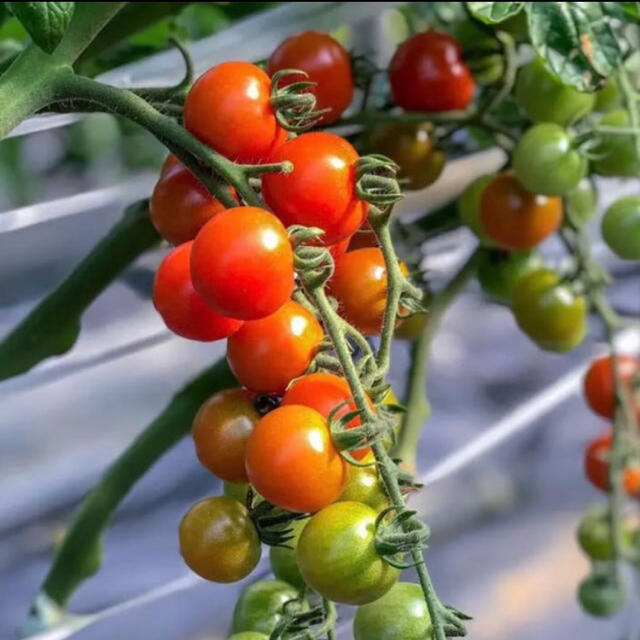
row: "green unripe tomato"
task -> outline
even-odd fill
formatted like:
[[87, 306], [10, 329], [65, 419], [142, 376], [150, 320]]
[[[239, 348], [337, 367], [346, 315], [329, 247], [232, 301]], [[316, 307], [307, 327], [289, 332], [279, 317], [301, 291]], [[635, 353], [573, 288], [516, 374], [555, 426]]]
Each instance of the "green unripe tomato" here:
[[484, 231], [481, 220], [480, 209], [482, 194], [485, 188], [495, 175], [489, 174], [476, 178], [462, 193], [459, 197], [457, 203], [458, 212], [462, 223], [472, 230], [482, 244], [492, 246], [493, 244]]
[[542, 59], [538, 57], [521, 68], [517, 77], [515, 91], [516, 99], [529, 118], [535, 122], [552, 122], [563, 126], [573, 123], [585, 116], [593, 109], [595, 102], [594, 94], [581, 92], [570, 86], [566, 85], [547, 69]]
[[578, 590], [578, 599], [585, 612], [597, 617], [610, 617], [617, 613], [624, 606], [626, 599], [626, 593], [623, 584], [611, 577], [592, 574], [583, 580], [580, 584]]
[[398, 582], [386, 594], [376, 601], [359, 607], [356, 613], [353, 627], [355, 640], [424, 640], [432, 637], [432, 624], [422, 591], [419, 585], [412, 583]]
[[[633, 136], [623, 134], [599, 133], [600, 142], [593, 151], [595, 158], [592, 163], [594, 172], [603, 176], [633, 177], [640, 175], [640, 160], [636, 152]], [[600, 125], [610, 127], [629, 127], [629, 113], [624, 109], [616, 109], [604, 115], [600, 121]]]
[[288, 583], [299, 589], [303, 589], [305, 585], [304, 581], [300, 573], [296, 559], [296, 551], [298, 540], [302, 531], [308, 522], [307, 518], [302, 520], [296, 520], [287, 525], [292, 529], [293, 538], [285, 543], [291, 548], [271, 546], [269, 555], [271, 568], [274, 575], [277, 579]]
[[349, 501], [362, 503], [367, 505], [378, 512], [389, 506], [389, 501], [381, 481], [378, 475], [375, 465], [363, 467], [350, 465], [349, 470], [349, 475], [347, 483], [343, 491], [338, 500], [342, 502]]
[[526, 334], [542, 349], [555, 352], [565, 352], [577, 346], [585, 337], [587, 328], [587, 301], [582, 295], [578, 295], [566, 284], [560, 283], [558, 273], [549, 269], [540, 269], [526, 274], [517, 281], [514, 287], [512, 297], [512, 309], [518, 326]]
[[[597, 506], [590, 509], [582, 518], [577, 531], [577, 539], [580, 546], [587, 556], [594, 560], [601, 561], [607, 561], [613, 559], [614, 555], [613, 543], [607, 509], [601, 506]], [[632, 546], [634, 533], [629, 520], [625, 518], [622, 522], [622, 533], [624, 545]]]
[[233, 498], [242, 504], [246, 504], [247, 495], [249, 487], [249, 484], [228, 482], [225, 481], [223, 484], [223, 495], [227, 497]]
[[595, 111], [607, 112], [622, 106], [622, 95], [617, 80], [613, 76], [608, 78], [603, 87], [595, 93]]
[[560, 197], [576, 187], [585, 174], [587, 166], [585, 158], [573, 147], [571, 138], [564, 128], [554, 123], [540, 123], [529, 128], [520, 138], [515, 148], [513, 158], [513, 167], [516, 177], [523, 186], [533, 193]]
[[565, 210], [568, 217], [574, 224], [583, 225], [590, 221], [594, 216], [597, 210], [597, 204], [598, 196], [596, 188], [593, 182], [590, 178], [586, 177], [581, 179], [577, 185], [565, 195]]
[[530, 272], [543, 267], [543, 261], [538, 253], [530, 251], [516, 251], [512, 252], [487, 249], [482, 252], [479, 260], [477, 276], [483, 291], [496, 300], [506, 303], [511, 301], [514, 286], [518, 279]]
[[281, 619], [284, 603], [299, 597], [299, 592], [293, 586], [278, 580], [262, 580], [247, 586], [241, 594], [234, 608], [232, 626], [232, 632], [237, 633], [245, 631], [253, 631], [269, 635]]
[[610, 249], [621, 258], [627, 260], [640, 260], [640, 196], [629, 196], [620, 199], [611, 205], [607, 210], [602, 220], [601, 230], [603, 238]]
[[268, 636], [262, 633], [254, 632], [248, 631], [250, 632], [241, 632], [230, 636], [229, 640], [268, 640]]

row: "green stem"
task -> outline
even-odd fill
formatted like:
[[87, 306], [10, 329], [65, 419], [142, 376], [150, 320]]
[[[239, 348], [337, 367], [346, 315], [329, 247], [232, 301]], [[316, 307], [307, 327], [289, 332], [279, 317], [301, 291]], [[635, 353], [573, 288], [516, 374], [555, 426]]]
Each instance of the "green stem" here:
[[72, 347], [78, 336], [82, 314], [103, 290], [127, 267], [140, 255], [158, 243], [160, 239], [149, 218], [147, 201], [142, 201], [129, 207], [122, 218], [76, 267], [67, 278], [38, 304], [0, 343], [0, 381], [24, 373], [46, 358], [64, 353]]
[[636, 154], [636, 157], [640, 159], [640, 114], [638, 108], [638, 95], [635, 90], [633, 85], [625, 68], [621, 66], [617, 75], [618, 83], [624, 99], [625, 105], [629, 115], [630, 128], [635, 132], [633, 133]]
[[410, 467], [415, 466], [419, 437], [425, 421], [430, 415], [430, 405], [425, 395], [428, 369], [428, 360], [433, 340], [444, 316], [452, 303], [466, 286], [476, 271], [479, 254], [477, 249], [444, 288], [435, 296], [428, 312], [428, 320], [418, 338], [413, 344], [411, 350], [411, 361], [408, 386], [405, 404], [407, 410], [394, 452], [394, 456], [401, 459]]

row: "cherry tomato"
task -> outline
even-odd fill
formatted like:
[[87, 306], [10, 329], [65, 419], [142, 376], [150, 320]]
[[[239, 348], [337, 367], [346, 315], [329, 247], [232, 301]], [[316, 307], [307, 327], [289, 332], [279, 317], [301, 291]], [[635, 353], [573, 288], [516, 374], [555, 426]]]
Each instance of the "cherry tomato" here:
[[566, 211], [569, 218], [574, 224], [583, 225], [590, 221], [595, 215], [597, 211], [597, 204], [598, 196], [596, 188], [591, 178], [585, 177], [571, 190], [565, 196], [565, 201]]
[[432, 136], [433, 126], [428, 123], [382, 123], [372, 128], [367, 141], [367, 146], [372, 153], [382, 154], [392, 159], [400, 168], [398, 178], [402, 181], [403, 187], [409, 190], [415, 190], [424, 188], [435, 182], [442, 172], [446, 159], [446, 155], [443, 150], [438, 149]]
[[[366, 248], [348, 252], [336, 260], [334, 273], [329, 283], [328, 292], [338, 300], [340, 314], [364, 334], [370, 336], [379, 335], [382, 329], [387, 289], [387, 274], [384, 258], [381, 250], [377, 248]], [[400, 263], [401, 270], [406, 275], [408, 271], [405, 264]]]
[[[608, 561], [614, 559], [614, 548], [607, 508], [598, 506], [589, 510], [582, 519], [577, 530], [577, 538], [581, 548], [589, 558], [599, 561]], [[625, 545], [633, 545], [633, 530], [629, 521], [626, 517], [622, 523], [622, 532]]]
[[514, 286], [518, 279], [527, 273], [543, 267], [543, 261], [539, 254], [529, 251], [508, 252], [500, 250], [486, 249], [481, 255], [477, 273], [478, 279], [484, 292], [499, 301], [506, 303], [511, 301]]
[[313, 516], [304, 529], [299, 539], [296, 555], [301, 574], [310, 587], [328, 599], [345, 604], [365, 604], [379, 598], [387, 592], [397, 580], [399, 571], [385, 562], [376, 552], [374, 543], [377, 512], [366, 505], [354, 502], [338, 502], [328, 506]]
[[340, 256], [344, 254], [347, 250], [350, 244], [352, 236], [346, 238], [338, 243], [331, 245], [327, 247], [334, 261]]
[[595, 110], [602, 112], [608, 112], [621, 106], [623, 101], [621, 92], [617, 81], [614, 76], [610, 76], [607, 80], [602, 88], [595, 93]]
[[253, 394], [244, 389], [229, 389], [218, 393], [209, 398], [200, 408], [194, 420], [192, 434], [198, 458], [203, 465], [218, 477], [227, 482], [244, 483], [248, 481], [244, 464], [244, 457], [247, 440], [260, 417], [253, 404]]
[[411, 341], [416, 339], [421, 335], [429, 321], [430, 315], [427, 311], [427, 313], [417, 313], [403, 319], [399, 324], [394, 334], [394, 338], [398, 339]]
[[201, 230], [194, 241], [191, 259], [191, 272], [195, 288], [212, 308], [231, 317], [247, 320], [262, 318], [274, 313], [289, 299], [294, 287], [293, 251], [286, 230], [277, 218], [265, 210], [254, 207], [238, 207], [223, 211], [208, 222]]
[[548, 351], [562, 352], [570, 350], [579, 344], [585, 337], [587, 326], [587, 303], [584, 297], [573, 292], [569, 285], [560, 283], [558, 275], [555, 271], [548, 269], [540, 269], [528, 273], [520, 278], [514, 286], [512, 296], [512, 309], [519, 327], [525, 333], [541, 348]]
[[[608, 492], [610, 488], [609, 481], [609, 462], [611, 454], [612, 439], [612, 435], [610, 434], [596, 439], [590, 442], [585, 451], [584, 464], [585, 475], [590, 482], [597, 488], [603, 491]], [[622, 483], [627, 493], [632, 496], [640, 497], [640, 467], [631, 466], [624, 470]]]
[[481, 244], [488, 246], [494, 246], [494, 244], [485, 232], [481, 218], [481, 205], [482, 195], [486, 186], [492, 181], [495, 176], [491, 174], [480, 176], [470, 183], [457, 200], [457, 207], [460, 218], [463, 224], [470, 228], [477, 237]]
[[250, 631], [246, 632], [241, 632], [230, 636], [229, 640], [268, 640], [268, 636], [264, 634], [257, 632]]
[[163, 169], [159, 179], [154, 188], [150, 203], [150, 213], [152, 222], [160, 235], [172, 244], [176, 245], [193, 240], [202, 226], [210, 219], [225, 208], [218, 200], [213, 197], [191, 171], [176, 160]]
[[602, 575], [593, 574], [584, 579], [579, 585], [578, 594], [578, 599], [584, 611], [594, 616], [601, 617], [610, 617], [617, 613], [624, 605], [626, 598], [626, 593], [623, 584], [618, 580], [613, 577]]
[[172, 250], [163, 260], [155, 276], [153, 287], [153, 303], [168, 328], [178, 335], [189, 339], [201, 341], [214, 341], [230, 336], [242, 326], [242, 322], [222, 315], [210, 308], [200, 294], [194, 289], [190, 274], [190, 260], [193, 242], [188, 242]]
[[602, 220], [601, 230], [603, 238], [608, 247], [619, 257], [626, 260], [640, 260], [640, 196], [628, 196], [618, 200], [608, 208]]
[[504, 173], [495, 177], [484, 188], [481, 199], [481, 217], [482, 225], [488, 237], [500, 247], [512, 250], [532, 249], [558, 229], [562, 221], [562, 202], [560, 198], [534, 194], [524, 188], [512, 173]]
[[224, 481], [223, 484], [223, 495], [236, 500], [244, 505], [246, 504], [249, 487], [249, 483], [237, 483]]
[[[590, 365], [584, 379], [584, 394], [589, 407], [596, 413], [608, 419], [613, 419], [616, 405], [613, 363], [611, 356], [604, 356], [594, 360]], [[620, 355], [616, 357], [617, 364], [622, 381], [629, 396], [632, 405], [640, 413], [640, 395], [634, 400], [632, 396], [633, 390], [633, 382], [635, 378], [640, 378], [640, 360], [630, 355]]]
[[287, 602], [299, 598], [299, 593], [293, 586], [278, 580], [262, 580], [249, 585], [245, 588], [236, 603], [233, 614], [232, 629], [234, 633], [250, 631], [262, 633], [270, 635], [283, 616], [283, 607]]
[[529, 128], [519, 139], [514, 150], [513, 165], [515, 176], [523, 187], [533, 193], [551, 196], [562, 196], [578, 185], [586, 173], [587, 165], [586, 160], [573, 145], [571, 138], [563, 127], [554, 123], [539, 123]]
[[279, 86], [286, 86], [294, 82], [306, 80], [318, 83], [311, 91], [316, 95], [316, 109], [330, 109], [319, 121], [325, 125], [335, 122], [350, 104], [353, 98], [354, 84], [349, 54], [342, 45], [328, 34], [312, 31], [306, 31], [290, 37], [283, 41], [272, 54], [267, 63], [267, 73], [271, 76], [279, 70], [292, 69], [300, 69], [308, 74], [307, 78], [301, 75], [286, 76]]
[[292, 529], [292, 538], [286, 543], [288, 547], [274, 546], [270, 547], [270, 565], [274, 576], [278, 579], [288, 583], [301, 590], [306, 586], [300, 572], [297, 563], [295, 550], [301, 533], [308, 521], [304, 519], [302, 520], [296, 520], [286, 525]]
[[[640, 159], [636, 152], [633, 136], [610, 133], [599, 133], [600, 141], [593, 151], [594, 157], [592, 164], [594, 172], [603, 176], [636, 177], [640, 175]], [[616, 109], [604, 115], [600, 121], [600, 125], [607, 127], [629, 127], [630, 123], [628, 112], [624, 109]]]
[[472, 74], [463, 60], [460, 46], [458, 42], [446, 34], [433, 31], [428, 31], [412, 36], [398, 47], [390, 63], [389, 74], [392, 96], [396, 104], [408, 111], [444, 111], [465, 109], [473, 98], [475, 91], [475, 84]]
[[358, 230], [351, 236], [348, 248], [349, 252], [356, 249], [375, 247], [378, 247], [379, 245], [376, 235], [367, 219]]
[[[332, 411], [337, 410], [334, 414], [335, 420], [356, 409], [348, 382], [343, 378], [330, 373], [319, 372], [307, 375], [296, 380], [284, 394], [281, 405], [303, 405], [316, 410], [327, 420]], [[350, 452], [353, 457], [360, 460], [370, 452], [370, 448], [362, 449]], [[361, 425], [360, 419], [356, 417], [348, 423], [347, 428], [353, 428]], [[374, 406], [368, 397], [369, 406]]]
[[516, 82], [515, 93], [517, 101], [528, 117], [535, 122], [552, 122], [564, 126], [572, 123], [584, 117], [593, 109], [595, 102], [594, 94], [580, 92], [574, 88], [561, 82], [557, 77], [548, 70], [543, 60], [539, 57], [520, 68]]
[[179, 529], [180, 550], [185, 563], [196, 573], [207, 580], [223, 583], [235, 582], [249, 575], [258, 563], [261, 553], [260, 541], [254, 525], [246, 508], [237, 501], [223, 496], [203, 499], [193, 505], [182, 519]]
[[210, 69], [197, 79], [186, 98], [184, 108], [184, 123], [188, 131], [218, 152], [231, 160], [243, 163], [255, 163], [266, 159], [286, 138], [287, 133], [278, 123], [270, 102], [271, 95], [271, 81], [268, 75], [258, 67], [246, 62], [232, 61], [219, 64]]
[[382, 482], [379, 477], [375, 465], [363, 467], [350, 465], [348, 471], [348, 479], [344, 489], [338, 500], [341, 502], [356, 502], [364, 504], [379, 512], [389, 506], [389, 501]]
[[347, 473], [347, 464], [333, 444], [326, 421], [320, 413], [308, 407], [300, 405], [287, 405], [278, 408], [265, 415], [254, 428], [247, 445], [245, 462], [247, 473], [251, 483], [264, 498], [275, 505], [294, 512], [315, 512], [337, 499], [345, 485]]
[[276, 313], [259, 320], [246, 322], [228, 343], [227, 357], [233, 373], [242, 384], [253, 391], [268, 393], [283, 393], [290, 381], [304, 374], [323, 339], [323, 330], [316, 318], [306, 309], [296, 302], [291, 301], [284, 304]]
[[271, 156], [270, 161], [276, 163], [290, 160], [295, 168], [289, 173], [266, 173], [262, 179], [262, 193], [265, 201], [287, 227], [294, 224], [320, 228], [325, 232], [319, 241], [324, 245], [335, 244], [351, 235], [361, 226], [368, 212], [368, 204], [356, 198], [354, 167], [359, 157], [350, 143], [336, 135], [322, 132], [314, 132], [301, 135], [280, 146]]
[[388, 592], [376, 601], [358, 607], [354, 620], [354, 640], [422, 640], [432, 637], [432, 626], [430, 617], [421, 588], [418, 584], [403, 582], [397, 582]]

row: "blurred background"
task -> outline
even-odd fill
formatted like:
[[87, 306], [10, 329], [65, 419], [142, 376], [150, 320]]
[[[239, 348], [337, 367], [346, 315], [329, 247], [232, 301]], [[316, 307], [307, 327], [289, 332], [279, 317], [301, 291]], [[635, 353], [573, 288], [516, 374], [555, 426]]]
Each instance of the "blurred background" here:
[[[508, 310], [485, 299], [475, 282], [451, 309], [435, 341], [427, 391], [434, 410], [421, 441], [419, 475], [427, 486], [411, 500], [434, 530], [427, 557], [437, 590], [445, 600], [475, 617], [468, 627], [473, 640], [640, 639], [640, 607], [637, 596], [617, 618], [604, 622], [585, 617], [575, 601], [575, 588], [589, 569], [575, 542], [574, 529], [586, 507], [603, 499], [582, 478], [583, 445], [607, 428], [586, 408], [580, 396], [580, 376], [591, 356], [603, 350], [601, 328], [594, 323], [590, 339], [574, 352], [560, 357], [541, 352], [519, 333]], [[99, 297], [83, 318], [81, 337], [72, 351], [0, 386], [0, 638], [14, 638], [75, 506], [118, 454], [162, 410], [176, 390], [223, 353], [223, 346], [187, 342], [168, 333], [149, 302], [154, 270], [167, 248], [146, 253]], [[8, 332], [120, 218], [124, 206], [149, 194], [166, 152], [141, 129], [103, 114], [83, 117], [50, 116], [31, 119], [0, 145], [0, 336]], [[115, 637], [163, 640], [215, 640], [225, 638], [233, 605], [242, 585], [211, 585], [188, 574], [178, 554], [176, 528], [181, 515], [197, 498], [221, 492], [216, 480], [197, 464], [190, 441], [185, 440], [154, 467], [126, 499], [107, 534], [104, 567], [79, 590], [70, 607], [77, 612], [107, 611], [72, 636], [80, 640], [106, 640]], [[250, 3], [184, 3], [185, 8], [93, 62], [90, 72], [119, 85], [169, 83], [181, 76], [180, 56], [167, 49], [167, 36], [176, 32], [190, 44], [198, 73], [225, 59], [261, 60], [287, 35], [309, 28], [335, 32], [345, 44], [384, 63], [401, 35], [397, 3]], [[501, 151], [488, 149], [451, 161], [435, 186], [412, 194], [398, 208], [399, 217], [409, 220], [455, 197], [474, 177], [500, 167]], [[436, 283], [450, 275], [472, 250], [474, 240], [466, 230], [456, 230], [426, 245], [424, 265]], [[619, 263], [603, 246], [595, 245], [598, 256], [616, 277], [611, 292], [615, 307], [626, 313], [640, 314], [640, 268]], [[401, 398], [408, 367], [408, 344], [397, 342], [393, 358], [392, 385]], [[637, 193], [637, 184], [602, 180], [600, 209], [625, 193]], [[10, 19], [0, 28], [0, 40], [20, 42], [26, 36]], [[638, 352], [640, 337], [631, 331], [622, 336], [622, 348]], [[349, 609], [342, 609], [339, 638], [350, 638]], [[560, 259], [560, 249], [551, 242], [544, 248], [551, 259]], [[264, 560], [254, 577], [269, 570]]]

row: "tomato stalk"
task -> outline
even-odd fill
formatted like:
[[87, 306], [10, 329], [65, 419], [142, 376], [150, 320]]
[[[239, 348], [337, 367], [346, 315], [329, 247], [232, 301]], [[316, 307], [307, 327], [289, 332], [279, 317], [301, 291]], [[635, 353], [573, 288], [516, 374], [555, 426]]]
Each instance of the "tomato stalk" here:
[[640, 115], [638, 105], [638, 94], [635, 89], [624, 66], [621, 66], [617, 74], [618, 83], [624, 99], [625, 106], [629, 115], [630, 128], [633, 132], [636, 155], [640, 160]]

